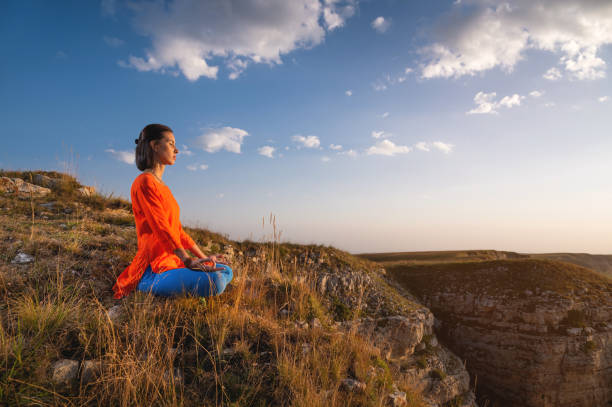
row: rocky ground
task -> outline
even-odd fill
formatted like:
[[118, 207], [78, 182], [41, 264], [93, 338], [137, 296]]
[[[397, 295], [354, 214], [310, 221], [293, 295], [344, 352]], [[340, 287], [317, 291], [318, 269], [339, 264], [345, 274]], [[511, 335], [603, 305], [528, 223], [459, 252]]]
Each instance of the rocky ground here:
[[206, 251], [227, 253], [235, 272], [235, 279], [222, 296], [205, 301], [190, 297], [164, 299], [136, 293], [120, 301], [113, 301], [111, 287], [116, 277], [129, 262], [136, 250], [135, 232], [129, 202], [100, 195], [65, 174], [39, 172], [2, 173], [0, 185], [0, 404], [73, 405], [174, 405], [417, 406], [474, 406], [474, 396], [464, 362], [439, 342], [434, 331], [435, 318], [429, 309], [392, 281], [378, 265], [330, 247], [281, 244], [267, 237], [260, 242], [233, 242], [222, 236], [199, 228], [186, 230]]

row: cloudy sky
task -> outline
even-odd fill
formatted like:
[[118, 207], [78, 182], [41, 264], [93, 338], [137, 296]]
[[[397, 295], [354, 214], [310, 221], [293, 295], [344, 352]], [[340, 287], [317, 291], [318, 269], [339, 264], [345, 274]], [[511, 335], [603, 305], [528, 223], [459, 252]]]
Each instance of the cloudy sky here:
[[527, 252], [573, 252], [612, 253], [612, 158], [610, 65], [612, 61], [612, 2], [605, 0], [457, 0], [453, 1], [347, 0], [199, 0], [66, 2], [8, 0], [0, 6], [1, 53], [0, 77], [3, 147], [0, 151], [1, 169], [67, 169], [105, 193], [128, 197], [131, 182], [139, 173], [133, 162], [134, 139], [147, 123], [163, 123], [173, 128], [180, 152], [177, 162], [163, 176], [181, 205], [183, 223], [227, 234], [230, 238], [261, 240], [272, 235], [267, 218], [274, 213], [283, 241], [329, 244], [354, 252], [472, 249], [494, 249]]

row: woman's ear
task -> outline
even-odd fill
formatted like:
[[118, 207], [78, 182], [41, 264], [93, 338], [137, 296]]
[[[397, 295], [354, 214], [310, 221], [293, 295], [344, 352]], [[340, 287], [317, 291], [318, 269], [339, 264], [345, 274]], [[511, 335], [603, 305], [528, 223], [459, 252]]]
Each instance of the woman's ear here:
[[157, 140], [151, 140], [149, 143], [150, 146], [153, 152], [157, 152], [156, 151]]

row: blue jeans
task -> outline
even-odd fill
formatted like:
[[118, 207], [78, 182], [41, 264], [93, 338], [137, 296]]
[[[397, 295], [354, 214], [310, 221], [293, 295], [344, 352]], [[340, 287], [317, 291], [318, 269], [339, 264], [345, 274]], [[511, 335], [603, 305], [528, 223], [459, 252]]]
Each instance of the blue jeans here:
[[153, 273], [150, 266], [147, 267], [137, 286], [137, 290], [145, 292], [150, 292], [155, 295], [162, 296], [174, 296], [184, 294], [191, 294], [202, 297], [207, 297], [217, 295], [222, 293], [233, 277], [232, 269], [228, 265], [217, 264], [217, 268], [222, 266], [223, 270], [214, 272], [207, 272], [197, 271], [186, 268], [181, 268], [168, 270], [162, 273]]

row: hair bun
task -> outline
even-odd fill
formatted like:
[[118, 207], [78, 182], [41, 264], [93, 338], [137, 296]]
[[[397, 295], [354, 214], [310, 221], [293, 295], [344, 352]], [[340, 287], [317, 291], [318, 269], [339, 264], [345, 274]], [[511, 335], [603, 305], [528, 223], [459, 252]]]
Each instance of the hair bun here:
[[135, 139], [135, 144], [137, 145], [139, 143], [139, 139]]

